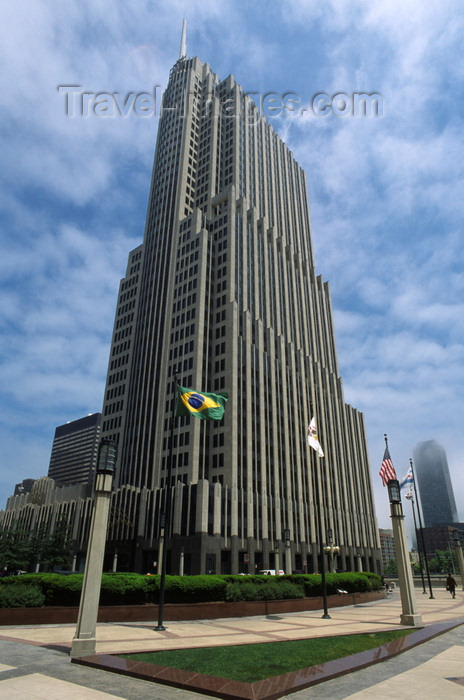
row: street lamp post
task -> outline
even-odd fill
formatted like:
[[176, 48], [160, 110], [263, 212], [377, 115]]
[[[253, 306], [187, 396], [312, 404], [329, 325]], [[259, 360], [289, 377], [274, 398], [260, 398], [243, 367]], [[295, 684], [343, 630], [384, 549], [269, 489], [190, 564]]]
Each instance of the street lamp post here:
[[275, 554], [274, 561], [275, 571], [275, 575], [278, 576], [280, 572], [279, 553], [279, 542], [277, 539], [275, 542], [274, 550]]
[[107, 439], [102, 439], [100, 444], [95, 483], [95, 495], [81, 596], [76, 630], [70, 653], [70, 657], [81, 657], [95, 654], [96, 648], [96, 629], [104, 556], [113, 478], [117, 454], [117, 445], [114, 441]]
[[456, 557], [458, 567], [460, 572], [461, 580], [462, 590], [464, 590], [464, 560], [461, 541], [460, 534], [459, 530], [454, 529], [453, 538]]
[[285, 528], [283, 534], [285, 546], [285, 565], [284, 569], [286, 574], [291, 574], [292, 572], [291, 560], [290, 539], [290, 530], [287, 528]]
[[400, 488], [399, 483], [397, 479], [392, 479], [387, 484], [390, 503], [390, 507], [397, 565], [400, 589], [400, 595], [402, 604], [401, 625], [419, 626], [423, 624], [421, 616], [417, 611], [414, 590], [414, 585], [411, 568], [409, 560], [407, 543], [401, 499]]
[[112, 571], [113, 573], [117, 572], [118, 554], [118, 548], [115, 548], [113, 556]]

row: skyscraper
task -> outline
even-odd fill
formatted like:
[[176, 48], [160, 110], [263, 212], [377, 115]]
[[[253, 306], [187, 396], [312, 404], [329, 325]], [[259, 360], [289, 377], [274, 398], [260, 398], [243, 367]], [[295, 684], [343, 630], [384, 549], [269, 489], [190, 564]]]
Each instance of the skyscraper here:
[[393, 531], [390, 529], [384, 529], [380, 528], [379, 531], [381, 549], [382, 557], [382, 562], [384, 567], [388, 565], [392, 560], [396, 560], [396, 556], [394, 544]]
[[[318, 548], [329, 527], [341, 549], [337, 568], [355, 569], [355, 558], [361, 556], [365, 569], [379, 570], [380, 556], [363, 416], [345, 402], [337, 361], [329, 286], [315, 273], [305, 175], [284, 143], [231, 75], [222, 82], [206, 63], [186, 57], [183, 40], [180, 57], [171, 70], [160, 117], [143, 244], [130, 253], [126, 274], [120, 285], [103, 408], [102, 436], [118, 440], [119, 452], [110, 536], [121, 566], [142, 571], [157, 561], [161, 517], [168, 487], [173, 492], [172, 511], [168, 521], [169, 571], [235, 573], [273, 567], [280, 545], [293, 569], [319, 571]], [[229, 399], [223, 421], [200, 421], [188, 417], [173, 419], [175, 374], [183, 386], [205, 391], [228, 391]], [[319, 460], [305, 439], [313, 410], [316, 414], [320, 438], [326, 456]], [[321, 503], [315, 503], [316, 479], [320, 480]], [[321, 508], [322, 532], [318, 532], [316, 508]]]
[[443, 447], [434, 440], [418, 443], [414, 449], [414, 465], [420, 497], [424, 523], [425, 528], [440, 525], [448, 525], [458, 522], [458, 515], [445, 451]]
[[93, 483], [97, 458], [100, 433], [101, 413], [94, 413], [77, 420], [69, 422], [56, 428], [52, 449], [48, 473], [48, 477], [64, 484], [77, 483]]

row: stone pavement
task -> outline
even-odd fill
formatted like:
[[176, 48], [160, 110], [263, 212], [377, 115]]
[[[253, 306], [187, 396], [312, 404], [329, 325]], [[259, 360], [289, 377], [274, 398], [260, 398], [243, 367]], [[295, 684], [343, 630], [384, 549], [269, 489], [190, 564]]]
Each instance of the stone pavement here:
[[[395, 592], [392, 597], [380, 601], [330, 610], [331, 619], [322, 619], [320, 611], [313, 611], [256, 617], [188, 622], [165, 622], [165, 632], [156, 632], [152, 623], [99, 624], [97, 628], [97, 652], [101, 654], [276, 641], [394, 629], [398, 630], [401, 610], [399, 594]], [[80, 700], [122, 698], [127, 700], [162, 699], [183, 700], [206, 697], [196, 692], [166, 686], [71, 663], [68, 655], [76, 625], [0, 627], [0, 698], [51, 700], [69, 695]], [[329, 698], [333, 700], [375, 698], [403, 698], [416, 697], [442, 699], [464, 698], [464, 625], [458, 627], [400, 655], [369, 667], [291, 694], [291, 698]], [[464, 594], [459, 590], [454, 600], [443, 590], [434, 590], [434, 599], [416, 591], [417, 604], [426, 628], [440, 622], [464, 621]]]

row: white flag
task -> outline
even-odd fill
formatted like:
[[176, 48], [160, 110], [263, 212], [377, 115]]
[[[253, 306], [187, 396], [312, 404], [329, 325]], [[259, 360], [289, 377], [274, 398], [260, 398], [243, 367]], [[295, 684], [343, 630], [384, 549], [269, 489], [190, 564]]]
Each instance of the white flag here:
[[317, 453], [319, 457], [323, 457], [324, 454], [318, 439], [316, 427], [315, 418], [313, 417], [308, 428], [308, 433], [307, 437], [308, 445], [312, 447]]

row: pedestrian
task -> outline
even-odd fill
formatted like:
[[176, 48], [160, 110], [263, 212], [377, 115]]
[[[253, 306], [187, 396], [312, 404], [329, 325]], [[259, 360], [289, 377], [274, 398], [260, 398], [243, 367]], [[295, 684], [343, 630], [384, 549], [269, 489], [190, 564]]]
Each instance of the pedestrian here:
[[453, 599], [455, 597], [456, 581], [449, 571], [446, 581], [446, 588], [450, 593]]

